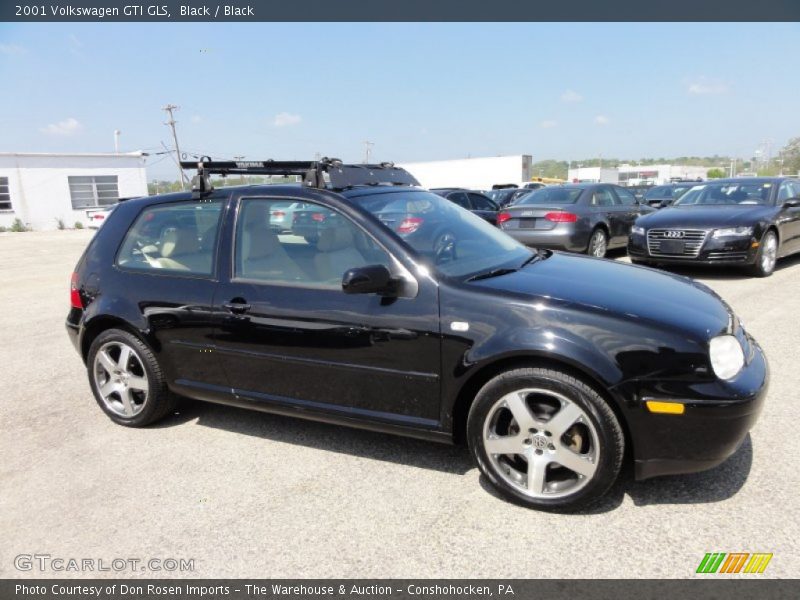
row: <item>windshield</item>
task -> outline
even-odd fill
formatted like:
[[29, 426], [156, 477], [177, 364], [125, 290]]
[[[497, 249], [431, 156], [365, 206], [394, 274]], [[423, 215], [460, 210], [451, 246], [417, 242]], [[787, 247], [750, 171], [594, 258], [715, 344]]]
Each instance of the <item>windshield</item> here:
[[514, 203], [515, 206], [540, 204], [573, 204], [576, 202], [583, 191], [583, 188], [544, 187], [524, 196]]
[[772, 182], [727, 182], [725, 183], [712, 183], [693, 186], [676, 201], [672, 206], [682, 206], [701, 205], [705, 206], [720, 205], [770, 205], [769, 199], [772, 186]]
[[399, 192], [384, 193], [354, 198], [356, 202], [372, 213], [431, 265], [444, 274], [454, 276], [465, 276], [497, 268], [510, 266], [517, 267], [533, 255], [532, 251], [481, 218], [437, 195], [426, 191], [410, 190]]

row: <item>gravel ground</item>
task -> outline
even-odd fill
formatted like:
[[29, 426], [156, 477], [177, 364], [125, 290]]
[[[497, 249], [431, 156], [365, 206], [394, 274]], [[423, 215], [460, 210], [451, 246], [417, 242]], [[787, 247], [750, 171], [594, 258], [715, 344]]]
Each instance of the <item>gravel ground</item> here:
[[[702, 474], [626, 483], [590, 514], [556, 515], [526, 510], [503, 501], [487, 487], [464, 449], [207, 404], [186, 402], [175, 416], [154, 427], [134, 431], [111, 423], [94, 403], [80, 359], [69, 343], [63, 324], [68, 309], [68, 276], [91, 235], [88, 230], [0, 235], [1, 274], [0, 367], [3, 394], [0, 411], [0, 577], [57, 576], [61, 573], [19, 572], [14, 567], [15, 555], [41, 553], [67, 558], [195, 559], [194, 577], [691, 577], [705, 552], [774, 552], [766, 576], [787, 577], [800, 573], [798, 505], [800, 440], [793, 427], [800, 377], [795, 350], [800, 331], [800, 259], [784, 260], [771, 278], [759, 280], [717, 270], [683, 272], [709, 284], [729, 302], [763, 346], [771, 363], [773, 381], [763, 414], [740, 451], [719, 468]], [[74, 576], [167, 576], [181, 573], [79, 573]]]

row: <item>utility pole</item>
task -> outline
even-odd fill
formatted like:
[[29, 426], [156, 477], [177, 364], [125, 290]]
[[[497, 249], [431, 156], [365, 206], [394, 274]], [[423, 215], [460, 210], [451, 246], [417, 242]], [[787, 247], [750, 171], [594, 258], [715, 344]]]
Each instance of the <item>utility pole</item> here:
[[185, 175], [180, 165], [181, 155], [175, 126], [176, 122], [173, 115], [173, 111], [180, 110], [178, 106], [172, 104], [168, 104], [161, 108], [169, 114], [169, 120], [165, 124], [170, 126], [172, 131], [175, 146], [176, 158], [176, 163], [179, 170], [179, 178], [181, 186], [181, 190], [185, 190]]
[[365, 149], [365, 159], [364, 163], [369, 165], [370, 159], [371, 149], [374, 144], [373, 142], [368, 141], [364, 141]]
[[114, 133], [114, 141], [115, 153], [119, 155], [119, 140], [121, 132], [120, 130], [115, 130]]

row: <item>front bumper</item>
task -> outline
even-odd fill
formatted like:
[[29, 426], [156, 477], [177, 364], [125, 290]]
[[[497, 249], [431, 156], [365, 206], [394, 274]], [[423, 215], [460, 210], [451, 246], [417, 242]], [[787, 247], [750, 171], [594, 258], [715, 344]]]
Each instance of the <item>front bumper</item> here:
[[631, 234], [628, 243], [628, 254], [634, 260], [642, 262], [665, 264], [712, 265], [750, 265], [755, 264], [758, 248], [752, 246], [756, 241], [753, 237], [741, 238], [714, 238], [709, 235], [705, 240], [696, 257], [655, 254], [650, 253], [645, 235], [639, 234]]
[[[768, 389], [769, 371], [767, 362], [762, 350], [754, 340], [739, 329], [737, 333], [745, 348], [746, 364], [735, 378], [729, 381], [716, 380], [704, 382], [656, 381], [638, 382], [634, 402], [628, 405], [627, 419], [632, 438], [636, 479], [645, 479], [662, 475], [691, 473], [710, 469], [722, 463], [738, 450], [760, 414]], [[656, 414], [649, 412], [645, 405], [645, 400], [678, 401], [684, 404], [686, 410], [682, 415]]]

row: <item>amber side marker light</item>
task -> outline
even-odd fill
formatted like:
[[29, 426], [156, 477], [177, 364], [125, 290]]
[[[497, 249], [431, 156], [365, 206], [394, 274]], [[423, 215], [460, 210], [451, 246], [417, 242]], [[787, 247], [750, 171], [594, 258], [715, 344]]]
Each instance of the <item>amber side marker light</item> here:
[[650, 401], [646, 401], [646, 405], [649, 411], [653, 413], [664, 414], [671, 414], [680, 415], [684, 413], [685, 409], [684, 404], [677, 402]]

